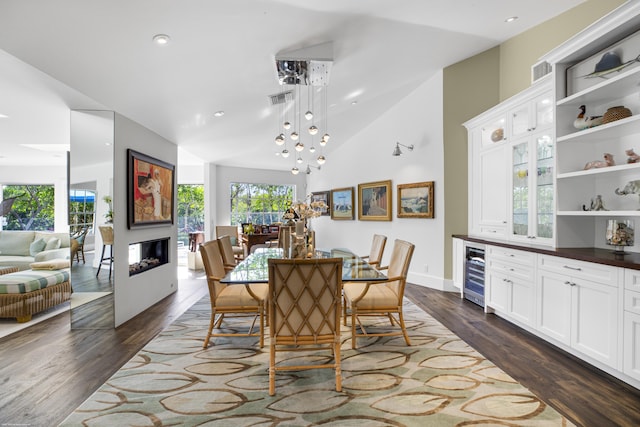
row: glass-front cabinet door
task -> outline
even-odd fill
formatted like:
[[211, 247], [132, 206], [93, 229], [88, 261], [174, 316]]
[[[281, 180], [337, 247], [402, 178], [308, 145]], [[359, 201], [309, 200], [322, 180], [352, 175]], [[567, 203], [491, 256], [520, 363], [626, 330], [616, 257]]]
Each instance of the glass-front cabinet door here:
[[552, 92], [547, 92], [526, 103], [519, 106], [512, 111], [510, 115], [510, 136], [513, 138], [523, 137], [535, 131], [540, 130], [553, 124], [553, 97]]
[[506, 120], [504, 115], [501, 115], [489, 121], [481, 127], [481, 147], [485, 148], [489, 146], [494, 145], [497, 143], [503, 142], [506, 138], [505, 128]]
[[550, 132], [544, 132], [535, 137], [536, 151], [536, 166], [537, 170], [536, 181], [536, 231], [535, 236], [539, 238], [553, 239], [554, 204], [553, 167], [554, 161], [554, 152], [553, 139]]
[[522, 236], [527, 237], [529, 234], [529, 177], [530, 173], [529, 170], [530, 166], [529, 161], [529, 140], [515, 144], [512, 148], [512, 234], [515, 236]]
[[542, 240], [537, 243], [545, 243], [553, 238], [554, 203], [553, 172], [553, 139], [550, 131], [536, 133], [530, 138], [522, 139], [512, 145], [511, 186], [511, 221], [512, 225], [511, 236], [516, 239]]

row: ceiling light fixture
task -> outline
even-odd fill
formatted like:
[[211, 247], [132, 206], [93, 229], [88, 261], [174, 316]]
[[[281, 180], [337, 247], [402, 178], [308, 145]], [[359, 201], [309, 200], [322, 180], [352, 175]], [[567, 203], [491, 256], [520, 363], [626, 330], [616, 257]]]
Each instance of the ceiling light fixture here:
[[321, 168], [321, 166], [316, 166], [307, 164], [307, 166], [305, 172], [308, 175], [312, 173], [311, 168], [312, 167], [318, 170], [322, 169]]
[[408, 146], [403, 144], [401, 144], [398, 142], [396, 142], [396, 146], [392, 154], [394, 156], [400, 156], [402, 153], [401, 149], [400, 151], [400, 146], [402, 146], [406, 148], [410, 151], [413, 151], [414, 147], [414, 145], [413, 144]]
[[[296, 90], [286, 90], [270, 97], [273, 106], [284, 107], [284, 112], [292, 111], [294, 116], [292, 120], [285, 118], [281, 107], [278, 116], [278, 123], [286, 129], [292, 128], [286, 140], [290, 138], [294, 141], [294, 148], [298, 153], [294, 160], [298, 163], [308, 163], [309, 159], [303, 159], [305, 143], [310, 153], [315, 153], [314, 136], [318, 134], [322, 135], [320, 142], [320, 153], [316, 159], [319, 164], [323, 164], [326, 160], [322, 153], [322, 147], [327, 143], [329, 135], [327, 131], [327, 93], [326, 89], [329, 81], [329, 75], [332, 64], [332, 42], [323, 44], [276, 55], [275, 61], [278, 83], [284, 86], [294, 85]], [[302, 132], [300, 124], [305, 121], [312, 121], [307, 128], [308, 132]], [[324, 111], [316, 112], [316, 98], [319, 98], [320, 110], [324, 107]], [[296, 175], [300, 171], [294, 164], [291, 172]], [[281, 128], [279, 128], [275, 143], [279, 143]], [[308, 86], [306, 92], [301, 90], [302, 85]], [[306, 111], [302, 106], [306, 100]]]
[[0, 114], [0, 118], [8, 118], [8, 116], [3, 114]]
[[221, 110], [214, 112], [213, 116], [214, 115], [216, 117], [220, 117], [224, 116], [225, 112], [222, 110]]
[[510, 23], [516, 21], [518, 18], [518, 16], [512, 16], [505, 19], [505, 21], [506, 23]]
[[153, 36], [153, 41], [158, 45], [165, 45], [169, 43], [170, 39], [170, 37], [168, 35], [164, 34], [157, 34]]

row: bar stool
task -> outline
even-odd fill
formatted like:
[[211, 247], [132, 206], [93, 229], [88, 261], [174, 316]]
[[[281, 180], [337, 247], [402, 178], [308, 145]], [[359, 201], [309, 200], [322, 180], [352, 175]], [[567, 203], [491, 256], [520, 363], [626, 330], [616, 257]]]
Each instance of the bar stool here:
[[[109, 266], [110, 270], [109, 275], [109, 281], [111, 277], [113, 262], [113, 246], [114, 234], [112, 226], [99, 226], [99, 230], [102, 238], [103, 244], [101, 257], [96, 277], [100, 274], [100, 270], [104, 260], [109, 260]], [[106, 246], [109, 246], [109, 256], [105, 258], [105, 250]]]

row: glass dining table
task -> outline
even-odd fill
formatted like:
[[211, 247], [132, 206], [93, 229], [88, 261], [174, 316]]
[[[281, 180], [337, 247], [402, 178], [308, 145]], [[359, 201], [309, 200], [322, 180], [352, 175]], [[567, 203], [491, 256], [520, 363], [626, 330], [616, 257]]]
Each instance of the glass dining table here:
[[[284, 259], [284, 251], [280, 248], [260, 248], [246, 258], [231, 271], [219, 282], [229, 284], [268, 283], [269, 276], [268, 265], [268, 259], [273, 258]], [[360, 257], [356, 255], [347, 249], [336, 249], [324, 250], [316, 249], [315, 254], [315, 258], [340, 258], [343, 260], [342, 277], [343, 282], [355, 282], [359, 281], [366, 282], [387, 280], [387, 276], [377, 270]]]

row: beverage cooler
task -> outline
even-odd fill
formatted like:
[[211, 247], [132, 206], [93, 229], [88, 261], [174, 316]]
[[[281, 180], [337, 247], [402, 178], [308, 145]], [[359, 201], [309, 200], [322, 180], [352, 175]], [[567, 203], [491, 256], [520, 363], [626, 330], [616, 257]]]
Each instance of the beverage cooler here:
[[475, 244], [471, 247], [468, 241], [465, 249], [464, 282], [463, 294], [464, 298], [474, 303], [484, 307], [485, 283], [485, 250], [484, 246]]

